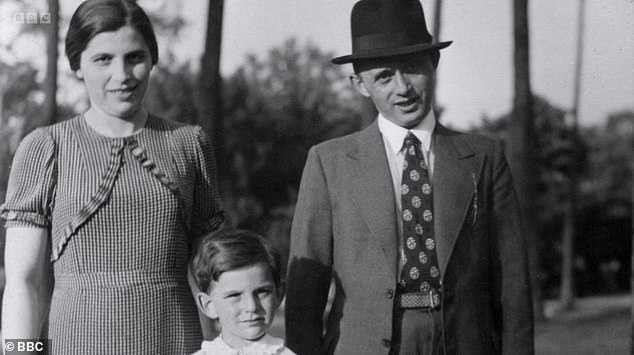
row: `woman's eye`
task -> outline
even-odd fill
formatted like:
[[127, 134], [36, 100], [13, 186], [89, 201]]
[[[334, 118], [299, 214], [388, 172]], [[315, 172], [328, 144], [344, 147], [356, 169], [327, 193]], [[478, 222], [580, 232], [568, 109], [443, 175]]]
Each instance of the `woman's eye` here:
[[140, 63], [144, 61], [146, 58], [147, 57], [143, 54], [133, 54], [128, 57], [129, 61], [136, 64], [136, 63]]

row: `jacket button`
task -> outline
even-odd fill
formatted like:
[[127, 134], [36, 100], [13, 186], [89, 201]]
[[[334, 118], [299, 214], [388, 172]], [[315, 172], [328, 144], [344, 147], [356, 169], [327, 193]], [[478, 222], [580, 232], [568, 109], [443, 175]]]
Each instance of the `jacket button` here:
[[382, 345], [385, 347], [391, 347], [391, 343], [390, 339], [385, 338], [383, 339], [382, 340]]
[[392, 289], [388, 289], [386, 293], [386, 297], [389, 299], [392, 299], [394, 296], [394, 290]]

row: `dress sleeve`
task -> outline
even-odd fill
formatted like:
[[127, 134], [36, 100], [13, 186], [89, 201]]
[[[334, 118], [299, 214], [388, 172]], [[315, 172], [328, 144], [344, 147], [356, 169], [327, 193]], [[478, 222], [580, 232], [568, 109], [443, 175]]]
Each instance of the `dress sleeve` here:
[[36, 227], [49, 228], [51, 223], [51, 216], [56, 186], [57, 168], [54, 139], [42, 129], [37, 129], [25, 137], [21, 142], [14, 156], [8, 183], [5, 203], [0, 206], [0, 219], [5, 220], [5, 227]]
[[198, 172], [194, 194], [194, 200], [192, 220], [192, 231], [195, 236], [199, 236], [207, 233], [215, 229], [221, 224], [224, 219], [224, 213], [218, 187], [217, 170], [217, 166], [212, 143], [208, 135], [203, 131], [201, 127], [196, 126], [196, 137], [197, 141], [196, 150], [198, 168]]

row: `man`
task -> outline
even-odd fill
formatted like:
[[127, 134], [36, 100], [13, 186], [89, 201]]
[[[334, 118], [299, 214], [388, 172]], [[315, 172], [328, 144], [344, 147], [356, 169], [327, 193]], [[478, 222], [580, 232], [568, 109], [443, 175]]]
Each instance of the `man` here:
[[[533, 324], [525, 242], [522, 235], [517, 200], [501, 144], [490, 139], [452, 131], [437, 123], [431, 105], [439, 51], [452, 42], [432, 43], [419, 0], [361, 0], [353, 8], [351, 18], [353, 54], [332, 59], [334, 64], [352, 63], [355, 72], [351, 77], [352, 84], [360, 94], [371, 99], [379, 113], [376, 122], [360, 132], [321, 143], [310, 150], [303, 175], [292, 228], [286, 309], [287, 345], [299, 354], [419, 354], [512, 355], [533, 354]], [[328, 302], [331, 280], [334, 286], [334, 301]], [[327, 319], [322, 319], [327, 303], [330, 309]]]

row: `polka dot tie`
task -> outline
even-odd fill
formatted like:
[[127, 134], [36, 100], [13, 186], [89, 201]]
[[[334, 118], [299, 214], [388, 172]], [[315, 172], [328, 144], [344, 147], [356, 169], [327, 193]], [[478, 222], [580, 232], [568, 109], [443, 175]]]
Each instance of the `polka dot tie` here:
[[402, 271], [400, 279], [400, 286], [403, 292], [423, 292], [427, 293], [432, 289], [439, 289], [440, 275], [436, 253], [436, 244], [434, 236], [433, 195], [427, 167], [420, 147], [421, 143], [416, 136], [409, 131], [404, 141], [405, 156], [401, 189], [403, 236], [403, 250]]

